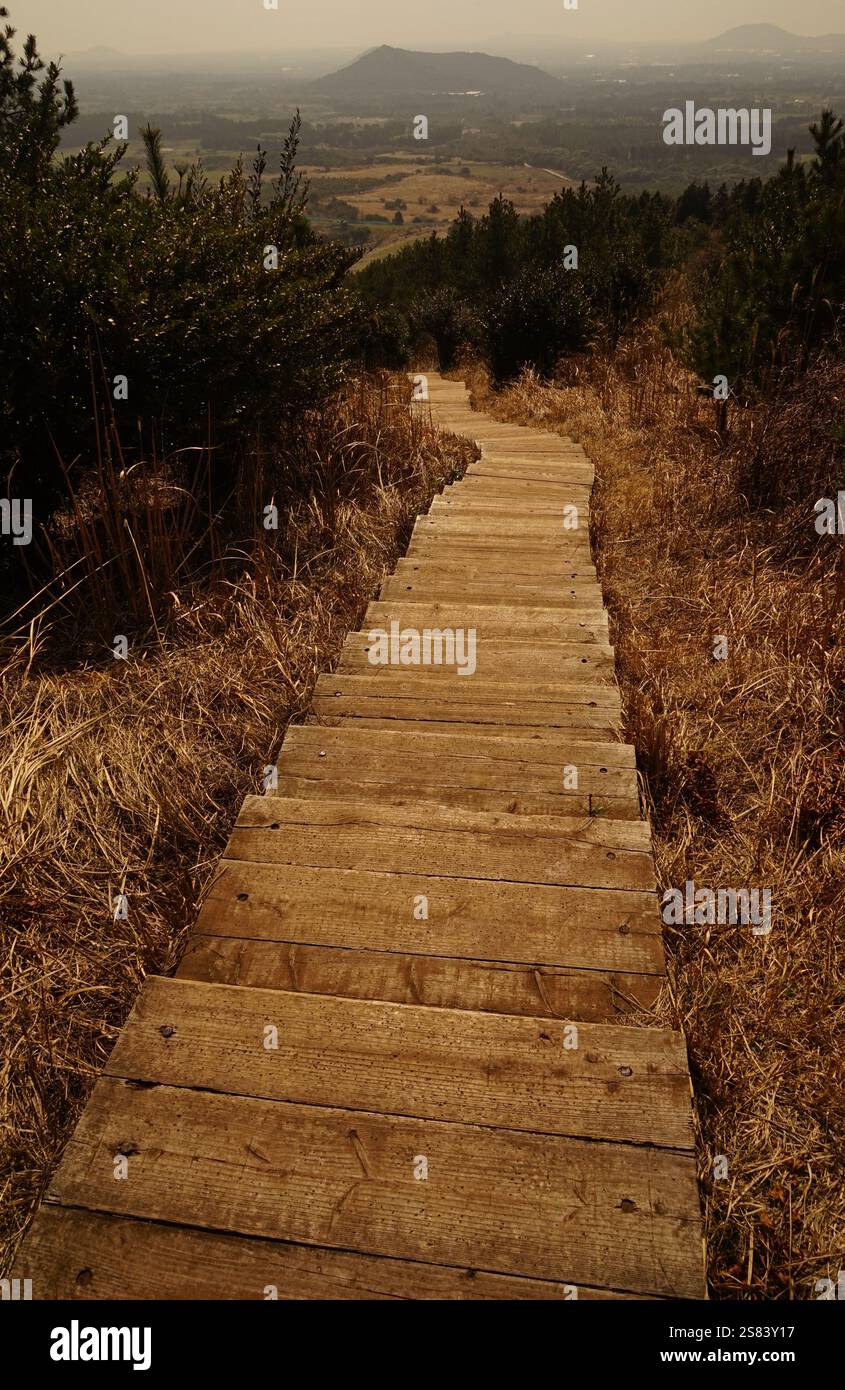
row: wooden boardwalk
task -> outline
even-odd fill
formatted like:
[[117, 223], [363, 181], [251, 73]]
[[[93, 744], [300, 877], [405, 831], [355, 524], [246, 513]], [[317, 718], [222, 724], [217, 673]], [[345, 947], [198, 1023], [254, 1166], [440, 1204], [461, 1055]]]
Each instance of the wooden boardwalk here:
[[463, 385], [429, 377], [435, 421], [479, 440], [483, 457], [418, 520], [408, 552], [346, 644], [336, 673], [319, 678], [310, 722], [287, 731], [273, 791], [246, 799], [177, 977], [148, 979], [88, 1104], [13, 1271], [32, 1280], [34, 1298], [541, 1299], [705, 1297], [686, 1047], [679, 1032], [626, 1026], [626, 1010], [652, 1001], [665, 973], [650, 834], [640, 814], [633, 749], [619, 741], [620, 704], [606, 619], [587, 538], [592, 464], [569, 440], [473, 414]]

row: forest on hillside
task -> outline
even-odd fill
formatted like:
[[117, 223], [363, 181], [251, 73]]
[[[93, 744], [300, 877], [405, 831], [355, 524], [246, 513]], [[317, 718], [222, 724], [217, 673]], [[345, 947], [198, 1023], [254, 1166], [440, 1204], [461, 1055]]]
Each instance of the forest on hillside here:
[[[450, 368], [460, 352], [475, 352], [501, 383], [528, 367], [549, 376], [570, 356], [609, 346], [653, 312], [671, 276], [683, 273], [693, 309], [674, 347], [705, 384], [724, 376], [734, 400], [751, 400], [805, 368], [815, 352], [838, 337], [845, 283], [842, 122], [827, 110], [811, 126], [815, 155], [806, 162], [789, 157], [776, 176], [719, 186], [694, 183], [676, 199], [660, 193], [625, 194], [610, 170], [554, 196], [541, 213], [524, 217], [502, 196], [481, 216], [462, 208], [446, 235], [423, 238], [349, 276], [356, 252], [318, 238], [307, 221], [307, 183], [296, 168], [301, 122], [293, 121], [275, 177], [268, 175], [264, 151], [213, 181], [198, 162], [169, 174], [154, 127], [143, 131], [149, 183], [141, 196], [135, 170], [121, 171], [126, 146], [107, 137], [70, 156], [57, 154], [61, 136], [80, 116], [73, 88], [27, 39], [18, 62], [8, 27], [0, 67], [0, 209], [5, 227], [0, 308], [3, 371], [1, 486], [33, 500], [37, 542], [12, 580], [19, 597], [56, 580], [56, 569], [73, 562], [73, 527], [53, 521], [105, 466], [138, 480], [145, 469], [165, 470], [173, 488], [208, 497], [211, 513], [224, 528], [257, 463], [271, 469], [266, 440], [291, 440], [308, 413], [360, 367], [404, 368], [433, 346], [441, 367]], [[208, 519], [171, 504], [165, 529], [189, 550]], [[5, 573], [25, 556], [5, 543]], [[133, 504], [111, 492], [109, 509]]]

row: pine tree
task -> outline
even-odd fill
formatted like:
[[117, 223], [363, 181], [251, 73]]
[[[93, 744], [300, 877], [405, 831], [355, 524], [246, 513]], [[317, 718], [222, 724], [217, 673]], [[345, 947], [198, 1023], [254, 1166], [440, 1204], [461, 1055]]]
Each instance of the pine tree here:
[[[16, 56], [11, 44], [17, 30], [7, 23], [0, 34], [0, 171], [31, 187], [37, 186], [49, 166], [60, 141], [62, 129], [77, 118], [78, 107], [72, 83], [61, 79], [61, 67], [55, 61], [45, 65], [38, 52], [35, 36], [31, 34], [26, 38], [20, 57]], [[0, 6], [0, 20], [8, 19], [9, 12], [6, 6]]]

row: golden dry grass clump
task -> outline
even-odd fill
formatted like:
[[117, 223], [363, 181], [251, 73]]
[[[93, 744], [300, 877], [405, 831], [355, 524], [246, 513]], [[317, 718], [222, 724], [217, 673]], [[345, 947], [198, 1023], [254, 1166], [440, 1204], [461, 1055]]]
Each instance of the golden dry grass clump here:
[[[182, 584], [145, 632], [119, 627], [130, 635], [128, 661], [117, 660], [93, 634], [109, 631], [108, 592], [94, 583], [74, 592], [67, 622], [56, 606], [23, 642], [7, 642], [0, 673], [0, 707], [4, 733], [0, 756], [0, 955], [3, 1051], [1, 1103], [0, 1204], [5, 1267], [148, 971], [166, 971], [174, 964], [244, 795], [256, 791], [290, 720], [306, 708], [316, 675], [331, 666], [348, 629], [356, 627], [386, 570], [392, 567], [414, 518], [442, 483], [460, 475], [472, 453], [469, 443], [436, 432], [407, 410], [405, 387], [382, 380], [352, 387], [308, 423], [284, 463], [287, 493], [274, 492], [281, 512], [278, 533], [263, 532], [260, 507], [250, 535], [188, 579], [181, 564]], [[147, 516], [147, 544], [138, 554], [137, 592], [144, 595], [149, 572], [171, 561], [150, 551], [164, 527]], [[129, 916], [114, 920], [114, 898], [124, 893]]]
[[[773, 927], [768, 937], [741, 925], [666, 927], [671, 985], [654, 1021], [682, 1025], [688, 1039], [698, 1115], [700, 1164], [713, 1295], [724, 1298], [817, 1298], [816, 1283], [845, 1269], [845, 980], [842, 969], [845, 892], [845, 644], [843, 640], [843, 537], [819, 537], [812, 505], [844, 482], [842, 417], [845, 366], [823, 362], [766, 408], [731, 407], [726, 431], [652, 326], [611, 355], [567, 367], [567, 385], [546, 386], [530, 373], [496, 397], [478, 369], [472, 383], [480, 403], [505, 418], [558, 430], [580, 441], [597, 464], [592, 540], [610, 613], [628, 737], [635, 744], [653, 825], [660, 885], [772, 889]], [[727, 660], [713, 658], [718, 636], [727, 637]]]

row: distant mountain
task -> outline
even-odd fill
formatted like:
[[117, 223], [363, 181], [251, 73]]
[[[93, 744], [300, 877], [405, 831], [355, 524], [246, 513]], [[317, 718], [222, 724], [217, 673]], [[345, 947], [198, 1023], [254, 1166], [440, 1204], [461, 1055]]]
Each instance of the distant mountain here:
[[562, 82], [537, 67], [478, 52], [428, 53], [400, 49], [384, 45], [368, 52], [351, 64], [310, 84], [311, 90], [338, 97], [387, 97], [474, 92], [496, 95], [552, 99], [558, 98], [562, 90]]
[[108, 62], [118, 59], [123, 59], [126, 55], [114, 48], [104, 45], [95, 45], [82, 50], [74, 51], [67, 55], [77, 60], [100, 62]]
[[705, 41], [701, 46], [715, 51], [751, 54], [766, 52], [787, 55], [817, 52], [845, 51], [845, 34], [824, 35], [816, 37], [795, 35], [777, 25], [765, 23], [739, 25], [710, 40]]

